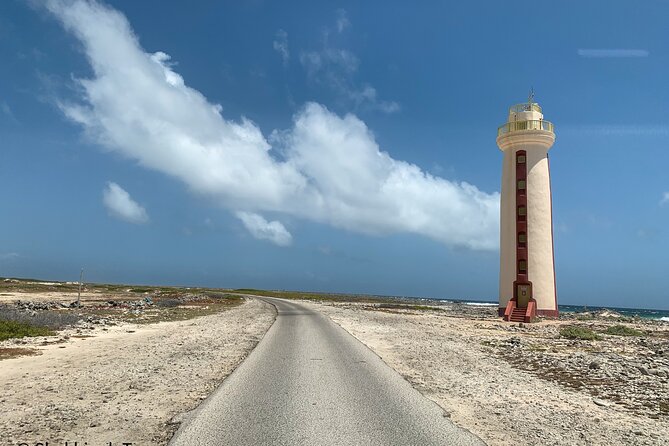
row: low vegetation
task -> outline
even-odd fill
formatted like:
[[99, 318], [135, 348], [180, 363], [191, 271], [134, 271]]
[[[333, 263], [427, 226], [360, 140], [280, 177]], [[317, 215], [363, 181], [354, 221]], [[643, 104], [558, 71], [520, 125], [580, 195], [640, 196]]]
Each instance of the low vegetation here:
[[644, 336], [644, 332], [633, 328], [622, 325], [614, 325], [616, 326], [611, 326], [606, 329], [603, 333], [608, 335], [625, 336]]
[[568, 325], [570, 326], [565, 326], [560, 329], [560, 336], [568, 339], [587, 340], [598, 340], [602, 338], [595, 332], [587, 327], [583, 327], [574, 325]]
[[34, 326], [43, 327], [53, 330], [58, 330], [68, 326], [74, 325], [80, 321], [82, 317], [80, 314], [66, 311], [51, 310], [45, 311], [38, 311], [31, 313], [24, 311], [20, 311], [15, 308], [12, 308], [6, 305], [0, 305], [0, 321], [10, 321]]
[[[71, 300], [49, 301], [31, 300], [31, 294], [37, 292], [52, 292], [56, 295], [68, 293], [70, 299], [75, 299], [79, 284], [70, 282], [45, 282], [29, 279], [0, 278], [0, 290], [3, 295], [14, 296], [12, 300], [6, 299], [0, 302], [0, 341], [13, 338], [55, 335], [57, 331], [82, 324], [99, 326], [114, 325], [120, 322], [149, 323], [184, 320], [208, 315], [227, 310], [244, 302], [243, 296], [223, 290], [199, 288], [134, 286], [106, 284], [86, 284], [84, 290], [87, 294], [82, 296], [81, 307], [70, 305]], [[14, 355], [19, 353], [7, 350], [5, 357]]]
[[284, 291], [273, 291], [253, 289], [237, 289], [232, 292], [261, 296], [282, 298], [289, 299], [301, 299], [321, 301], [331, 301], [342, 300], [342, 296], [325, 294], [306, 292]]
[[47, 327], [34, 325], [22, 322], [7, 320], [0, 320], [0, 341], [15, 338], [42, 336], [49, 336], [55, 333]]
[[391, 301], [393, 298], [383, 297], [378, 297], [365, 295], [308, 292], [288, 291], [279, 291], [251, 289], [236, 289], [229, 292], [236, 293], [279, 298], [290, 299], [299, 299], [317, 301], [329, 301], [334, 302], [339, 301], [343, 302], [350, 301], [355, 301], [363, 303], [381, 303]]

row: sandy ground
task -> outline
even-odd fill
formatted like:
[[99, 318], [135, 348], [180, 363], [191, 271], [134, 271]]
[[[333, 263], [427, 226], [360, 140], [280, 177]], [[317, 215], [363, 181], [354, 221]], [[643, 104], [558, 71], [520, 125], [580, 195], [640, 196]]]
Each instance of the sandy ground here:
[[[8, 291], [0, 292], [0, 304], [7, 304], [12, 303], [18, 300], [23, 300], [40, 301], [44, 302], [48, 301], [68, 303], [76, 302], [79, 294], [75, 292], [60, 292], [54, 291], [32, 292], [22, 292]], [[102, 301], [106, 299], [108, 294], [92, 291], [85, 291], [81, 293], [81, 302], [89, 302]]]
[[656, 419], [632, 413], [617, 403], [600, 408], [586, 391], [573, 389], [512, 366], [509, 361], [498, 356], [486, 343], [517, 338], [524, 342], [523, 337], [532, 335], [533, 326], [529, 332], [509, 330], [511, 323], [451, 317], [433, 312], [365, 311], [362, 305], [335, 303], [305, 303], [324, 313], [374, 351], [425, 395], [443, 407], [457, 424], [472, 431], [491, 445], [669, 445], [669, 421], [666, 416]]
[[[91, 445], [126, 442], [141, 445], [165, 444], [177, 427], [179, 415], [196, 407], [250, 352], [273, 322], [275, 316], [274, 307], [257, 300], [247, 300], [243, 304], [217, 314], [181, 321], [142, 325], [123, 324], [106, 328], [104, 332], [97, 330], [95, 337], [61, 337], [59, 342], [40, 347], [42, 355], [0, 360], [0, 436], [3, 444], [34, 443], [39, 441], [60, 444], [77, 441]], [[62, 298], [70, 301], [72, 296], [44, 295], [42, 299]], [[39, 345], [40, 338], [33, 338], [29, 343]]]

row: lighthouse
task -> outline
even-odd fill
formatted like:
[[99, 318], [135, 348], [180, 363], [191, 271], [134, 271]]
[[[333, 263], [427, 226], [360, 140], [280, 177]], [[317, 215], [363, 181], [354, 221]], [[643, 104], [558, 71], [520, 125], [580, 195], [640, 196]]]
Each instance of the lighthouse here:
[[507, 321], [530, 322], [537, 316], [557, 317], [558, 313], [554, 263], [551, 185], [548, 152], [555, 140], [554, 125], [545, 119], [540, 106], [534, 101], [532, 92], [527, 102], [510, 107], [507, 122], [498, 128], [497, 145], [503, 153], [500, 220], [500, 261], [499, 314]]

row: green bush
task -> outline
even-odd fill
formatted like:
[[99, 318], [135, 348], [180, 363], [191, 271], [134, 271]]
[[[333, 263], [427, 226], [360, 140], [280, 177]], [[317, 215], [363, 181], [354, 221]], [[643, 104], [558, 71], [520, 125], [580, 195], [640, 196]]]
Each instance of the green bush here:
[[46, 327], [36, 326], [30, 324], [14, 321], [0, 320], [0, 341], [13, 338], [20, 338], [28, 336], [47, 336], [52, 335], [55, 333]]
[[644, 334], [642, 331], [622, 325], [614, 325], [616, 326], [611, 326], [606, 329], [604, 333], [609, 335], [624, 336], [643, 336]]
[[565, 338], [571, 339], [588, 340], [599, 340], [600, 336], [592, 330], [588, 328], [584, 327], [576, 326], [565, 326], [560, 329], [560, 335]]

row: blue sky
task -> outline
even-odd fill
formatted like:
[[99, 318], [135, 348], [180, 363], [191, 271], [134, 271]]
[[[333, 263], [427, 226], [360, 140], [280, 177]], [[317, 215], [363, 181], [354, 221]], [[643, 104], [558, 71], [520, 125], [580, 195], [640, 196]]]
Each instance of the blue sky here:
[[669, 308], [669, 245], [668, 108], [669, 40], [666, 33], [669, 5], [661, 2], [562, 2], [543, 9], [511, 8], [501, 3], [385, 2], [383, 8], [371, 2], [297, 2], [277, 4], [258, 0], [245, 2], [108, 2], [52, 1], [43, 6], [21, 1], [0, 2], [0, 239], [0, 275], [75, 280], [82, 265], [91, 281], [311, 290], [496, 300], [498, 283], [498, 199], [502, 156], [495, 143], [496, 128], [505, 121], [508, 106], [525, 100], [532, 85], [547, 119], [556, 124], [557, 141], [551, 152], [556, 271], [560, 303]]

